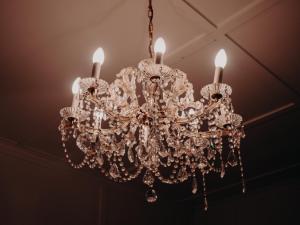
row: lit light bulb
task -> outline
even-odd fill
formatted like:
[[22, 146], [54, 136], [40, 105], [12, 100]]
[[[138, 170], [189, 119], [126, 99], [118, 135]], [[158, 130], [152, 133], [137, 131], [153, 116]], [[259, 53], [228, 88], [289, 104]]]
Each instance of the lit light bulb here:
[[165, 42], [163, 38], [159, 37], [156, 41], [154, 47], [154, 51], [155, 53], [159, 53], [164, 54], [166, 50], [166, 47]]
[[159, 37], [156, 41], [154, 46], [155, 58], [155, 64], [162, 64], [163, 62], [163, 54], [164, 54], [166, 50], [166, 46], [163, 38]]
[[74, 81], [72, 85], [72, 93], [75, 95], [79, 93], [80, 87], [80, 82], [81, 78], [79, 77], [77, 77]]
[[103, 64], [104, 60], [104, 52], [102, 48], [99, 48], [94, 52], [93, 57], [93, 63], [98, 63]]
[[216, 67], [220, 67], [224, 69], [224, 68], [226, 65], [227, 61], [227, 57], [226, 53], [224, 49], [220, 49], [217, 54], [215, 58], [215, 65]]
[[220, 49], [217, 54], [215, 58], [215, 70], [214, 79], [213, 83], [218, 84], [218, 83], [222, 83], [223, 75], [223, 70], [226, 65], [227, 61], [227, 58], [226, 53], [224, 49]]

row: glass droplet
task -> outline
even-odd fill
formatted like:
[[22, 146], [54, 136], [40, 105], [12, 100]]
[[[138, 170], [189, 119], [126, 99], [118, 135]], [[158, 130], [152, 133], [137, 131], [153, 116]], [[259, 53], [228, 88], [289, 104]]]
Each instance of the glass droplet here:
[[152, 203], [156, 201], [157, 199], [157, 195], [154, 189], [149, 189], [146, 193], [146, 198], [147, 202]]
[[182, 182], [186, 180], [187, 180], [188, 176], [188, 174], [186, 170], [186, 167], [181, 167], [178, 172], [177, 176], [178, 180], [180, 180]]
[[237, 160], [236, 155], [235, 155], [233, 150], [231, 150], [228, 155], [227, 159], [227, 163], [231, 166], [233, 167], [237, 165]]
[[242, 176], [242, 193], [245, 194], [246, 192], [246, 187], [244, 178]]
[[198, 189], [198, 185], [197, 180], [195, 176], [193, 176], [192, 181], [192, 193], [195, 194], [196, 194]]
[[206, 196], [204, 199], [204, 210], [207, 211], [208, 209], [208, 204]]
[[104, 164], [104, 160], [102, 155], [100, 154], [98, 154], [96, 159], [97, 161], [99, 166], [102, 166]]
[[147, 170], [144, 175], [143, 180], [143, 182], [149, 186], [150, 186], [154, 183], [155, 179], [152, 172], [148, 170]]
[[112, 178], [118, 178], [120, 175], [119, 170], [116, 164], [114, 163], [110, 168], [109, 173]]
[[213, 140], [210, 140], [210, 147], [211, 149], [215, 149], [215, 145]]
[[146, 149], [143, 145], [139, 145], [141, 146], [137, 146], [137, 151], [139, 159], [144, 160], [146, 159], [148, 155]]
[[220, 177], [223, 178], [225, 174], [225, 169], [223, 161], [221, 164], [221, 168]]
[[213, 159], [215, 155], [215, 151], [211, 149], [210, 148], [207, 154], [207, 159], [209, 160]]
[[128, 157], [128, 159], [132, 164], [134, 161], [134, 154], [132, 150], [132, 148], [129, 148], [127, 153]]

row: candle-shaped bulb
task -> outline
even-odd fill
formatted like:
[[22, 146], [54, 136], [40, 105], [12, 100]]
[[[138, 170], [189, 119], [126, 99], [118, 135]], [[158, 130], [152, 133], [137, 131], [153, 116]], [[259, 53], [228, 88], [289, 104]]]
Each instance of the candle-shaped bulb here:
[[217, 54], [215, 58], [215, 65], [216, 67], [220, 67], [224, 69], [224, 68], [226, 65], [227, 61], [227, 57], [226, 53], [224, 49], [220, 49]]
[[165, 42], [163, 38], [159, 37], [156, 41], [154, 47], [154, 51], [155, 53], [159, 53], [164, 54], [166, 50], [166, 47]]
[[224, 49], [220, 49], [222, 50], [219, 50], [215, 58], [215, 70], [214, 79], [213, 83], [217, 84], [218, 83], [222, 83], [223, 75], [223, 70], [227, 62], [227, 57]]
[[96, 77], [94, 78], [99, 79], [100, 77], [101, 65], [103, 64], [104, 60], [104, 52], [102, 48], [99, 48], [94, 52], [93, 57], [93, 62], [92, 77]]
[[155, 63], [158, 64], [162, 64], [163, 62], [163, 54], [164, 54], [166, 50], [166, 46], [163, 37], [162, 39], [161, 37], [157, 39], [154, 46], [155, 58]]
[[72, 108], [77, 108], [79, 104], [79, 96], [80, 86], [80, 82], [81, 78], [79, 77], [77, 77], [73, 83], [72, 86], [73, 99], [72, 104]]
[[102, 48], [99, 48], [94, 52], [93, 57], [93, 63], [98, 63], [103, 64], [104, 60], [104, 52]]
[[77, 77], [74, 81], [72, 85], [72, 93], [75, 95], [79, 93], [80, 87], [80, 82], [81, 78], [79, 77]]

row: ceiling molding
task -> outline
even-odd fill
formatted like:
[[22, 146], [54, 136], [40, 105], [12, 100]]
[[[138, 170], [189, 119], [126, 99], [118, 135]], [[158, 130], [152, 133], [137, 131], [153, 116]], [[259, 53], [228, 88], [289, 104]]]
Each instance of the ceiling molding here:
[[[6, 138], [0, 137], [0, 156], [6, 156], [21, 160], [42, 168], [54, 169], [58, 169], [64, 173], [69, 173], [76, 174], [79, 178], [90, 179], [94, 180], [100, 184], [102, 189], [104, 189], [109, 186], [113, 185], [117, 186], [116, 183], [110, 180], [103, 176], [99, 176], [99, 173], [91, 173], [90, 170], [86, 171], [83, 169], [74, 169], [70, 167], [67, 161], [63, 158], [47, 153], [45, 151], [34, 148], [27, 146], [22, 145], [22, 144], [12, 140]], [[123, 183], [122, 190], [128, 191], [136, 196], [138, 195], [141, 190], [139, 186], [134, 188], [132, 184], [124, 185]], [[99, 220], [103, 220], [103, 218], [99, 218]]]
[[80, 170], [75, 170], [68, 166], [66, 160], [57, 156], [49, 154], [44, 151], [40, 150], [27, 146], [22, 145], [22, 144], [12, 140], [0, 137], [0, 155], [6, 156], [21, 160], [39, 167], [46, 168], [50, 169], [57, 168], [62, 172], [75, 174], [81, 177], [92, 179], [100, 179], [97, 177]]
[[300, 92], [287, 82], [283, 79], [276, 73], [266, 65], [248, 50], [235, 40], [231, 37], [229, 33], [233, 31], [245, 23], [253, 19], [258, 16], [265, 11], [270, 9], [282, 1], [283, 0], [258, 0], [254, 1], [231, 16], [227, 18], [222, 22], [216, 25], [212, 20], [193, 5], [187, 0], [183, 0], [183, 2], [207, 22], [214, 30], [214, 31], [210, 33], [200, 34], [184, 44], [180, 46], [170, 53], [165, 57], [169, 62], [171, 64], [175, 64], [182, 58], [192, 54], [202, 48], [221, 38], [225, 38], [230, 41], [233, 45], [239, 49], [246, 55], [254, 61], [270, 75], [280, 83], [292, 93], [296, 96], [295, 102], [300, 100], [296, 99], [300, 97]]
[[267, 71], [269, 75], [270, 75], [285, 87], [291, 92], [296, 96], [294, 97], [300, 97], [300, 92], [298, 91], [287, 82], [283, 79], [266, 65], [260, 60], [252, 54], [245, 48], [229, 35], [230, 34], [225, 34], [225, 37], [230, 41], [237, 47], [245, 54], [254, 61], [261, 67], [266, 71]]
[[207, 23], [215, 31], [208, 33], [199, 35], [193, 38], [187, 42], [183, 45], [178, 47], [165, 56], [165, 58], [170, 64], [174, 64], [178, 61], [184, 56], [192, 54], [197, 50], [197, 51], [205, 46], [218, 39], [224, 38], [226, 34], [236, 29], [245, 23], [253, 19], [259, 15], [263, 12], [271, 8], [283, 0], [257, 0], [238, 11], [233, 15], [226, 19], [220, 24], [216, 24], [212, 21], [207, 16], [186, 0], [182, 0], [188, 6], [207, 22]]
[[[262, 179], [266, 179], [268, 178], [273, 180], [274, 178], [272, 177], [276, 177], [276, 180], [278, 180], [278, 175], [283, 173], [288, 174], [292, 176], [295, 176], [295, 171], [300, 168], [300, 162], [288, 166], [263, 173], [253, 177], [251, 177], [245, 180], [245, 183], [249, 186], [250, 183], [253, 183]], [[207, 192], [207, 196], [212, 195], [219, 193], [225, 192], [230, 190], [241, 186], [241, 182], [235, 182], [237, 183], [230, 184], [223, 187], [211, 190]], [[183, 199], [182, 199], [177, 202], [182, 202], [194, 200], [199, 198], [201, 199], [203, 198], [201, 193], [199, 193], [195, 195], [191, 195], [190, 197]], [[259, 186], [263, 186], [263, 183], [260, 183]], [[234, 195], [241, 194], [235, 192]], [[294, 172], [290, 174], [289, 172]], [[247, 190], [246, 193], [247, 195]]]
[[245, 127], [247, 127], [251, 125], [257, 124], [258, 122], [262, 122], [278, 114], [280, 114], [291, 110], [295, 108], [296, 106], [297, 105], [293, 102], [291, 102], [287, 104], [277, 108], [265, 113], [250, 119], [249, 119], [243, 123]]

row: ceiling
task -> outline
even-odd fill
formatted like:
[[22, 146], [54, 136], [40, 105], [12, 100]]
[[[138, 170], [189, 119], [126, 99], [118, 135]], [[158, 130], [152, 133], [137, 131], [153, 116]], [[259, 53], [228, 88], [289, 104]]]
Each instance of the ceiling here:
[[[212, 81], [214, 68], [213, 59], [219, 48], [225, 48], [229, 60], [224, 72], [224, 81], [232, 86], [235, 110], [244, 117], [248, 136], [243, 143], [244, 159], [249, 176], [254, 176], [299, 162], [295, 149], [285, 150], [288, 135], [295, 135], [300, 114], [298, 108], [300, 93], [300, 65], [299, 61], [300, 43], [300, 0], [167, 0], [161, 1], [153, 0], [154, 14], [154, 35], [164, 37], [167, 47], [165, 63], [186, 72], [195, 89], [195, 94], [198, 98], [201, 87]], [[0, 136], [58, 157], [63, 157], [58, 130], [60, 108], [70, 105], [72, 97], [71, 90], [72, 81], [78, 76], [85, 77], [91, 74], [91, 60], [93, 52], [99, 46], [104, 48], [106, 57], [101, 76], [110, 83], [116, 74], [124, 67], [137, 65], [140, 60], [148, 57], [147, 48], [148, 39], [147, 0], [92, 0], [88, 1], [72, 0], [49, 1], [33, 0], [21, 1], [9, 0], [0, 2], [0, 64], [1, 84]], [[190, 187], [182, 185], [174, 189], [161, 185], [161, 191], [179, 199], [189, 198], [190, 193], [184, 191]]]
[[[88, 2], [69, 0], [55, 1], [30, 1], [1, 1], [0, 18], [1, 35], [0, 40], [1, 87], [0, 92], [2, 97], [1, 124], [0, 136], [5, 137], [56, 155], [63, 155], [60, 149], [57, 128], [59, 121], [59, 109], [70, 104], [72, 97], [70, 87], [76, 76], [91, 76], [91, 58], [94, 50], [100, 45], [105, 49], [106, 58], [101, 77], [111, 82], [122, 67], [134, 66], [142, 59], [147, 57], [147, 1], [128, 0], [124, 1], [93, 0]], [[218, 49], [222, 47], [226, 49], [229, 59], [223, 79], [233, 87], [233, 99], [236, 110], [248, 120], [297, 100], [300, 92], [300, 82], [298, 76], [300, 69], [297, 52], [300, 48], [300, 16], [298, 12], [299, 2], [294, 0], [283, 1], [267, 0], [263, 1], [237, 0], [219, 1], [189, 1], [170, 0], [166, 1], [154, 1], [154, 34], [165, 38], [167, 46], [166, 63], [185, 71], [194, 85], [196, 96], [198, 96], [202, 86], [212, 81], [214, 67], [213, 59]]]

